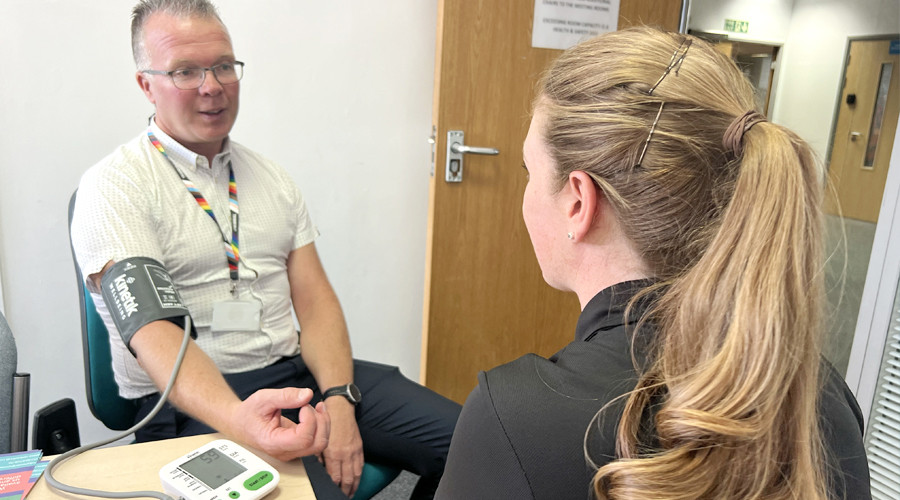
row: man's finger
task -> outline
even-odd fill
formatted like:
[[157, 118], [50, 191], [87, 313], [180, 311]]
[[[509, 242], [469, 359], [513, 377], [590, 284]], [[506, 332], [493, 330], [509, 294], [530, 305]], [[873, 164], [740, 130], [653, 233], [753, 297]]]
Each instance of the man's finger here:
[[325, 465], [328, 473], [331, 478], [333, 483], [339, 486], [343, 485], [342, 484], [341, 467], [340, 461], [334, 459], [330, 459], [326, 457]]
[[271, 399], [271, 403], [276, 405], [277, 409], [290, 409], [297, 408], [308, 405], [313, 396], [312, 390], [307, 388], [291, 388], [277, 389], [272, 390], [276, 395]]
[[316, 406], [315, 411], [315, 417], [317, 425], [316, 432], [314, 439], [314, 447], [324, 450], [324, 448], [328, 445], [330, 434], [330, 417], [323, 402], [319, 402]]
[[321, 422], [317, 412], [307, 405], [300, 408], [298, 415], [298, 422], [294, 428], [293, 433], [297, 442], [308, 448], [313, 453], [319, 453], [323, 451], [328, 442], [327, 425], [325, 430], [320, 428]]
[[280, 413], [280, 410], [297, 408], [308, 405], [313, 395], [312, 391], [307, 388], [285, 388], [283, 389], [261, 389], [252, 394], [247, 400], [253, 402], [257, 409], [257, 412], [268, 414]]
[[340, 486], [343, 493], [349, 497], [355, 492], [354, 482], [354, 478], [351, 476], [342, 476], [342, 478]]
[[354, 463], [350, 460], [345, 460], [342, 464], [342, 489], [347, 496], [352, 496], [356, 491], [359, 481], [359, 477], [354, 472]]

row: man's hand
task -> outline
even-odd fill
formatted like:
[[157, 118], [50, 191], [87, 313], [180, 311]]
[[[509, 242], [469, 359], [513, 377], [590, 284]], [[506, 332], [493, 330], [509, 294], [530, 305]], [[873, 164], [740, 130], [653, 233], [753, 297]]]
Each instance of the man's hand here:
[[333, 432], [323, 453], [326, 469], [335, 484], [339, 486], [346, 495], [352, 497], [359, 485], [364, 461], [362, 446], [362, 441], [354, 413], [355, 407], [342, 397], [332, 397], [327, 400], [329, 414], [333, 415]]
[[[252, 446], [280, 460], [285, 461], [304, 456], [320, 454], [329, 443], [330, 419], [324, 403], [319, 403], [314, 410], [309, 404], [313, 394], [310, 389], [292, 388], [283, 389], [263, 389], [256, 392], [238, 405], [232, 415], [232, 435]], [[300, 407], [298, 423], [294, 423], [281, 415], [281, 409], [290, 409]]]

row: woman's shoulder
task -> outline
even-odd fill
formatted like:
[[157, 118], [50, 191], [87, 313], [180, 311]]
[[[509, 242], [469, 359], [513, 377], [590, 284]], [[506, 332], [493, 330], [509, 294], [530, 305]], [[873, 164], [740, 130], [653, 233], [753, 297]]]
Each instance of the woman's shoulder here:
[[828, 361], [823, 359], [821, 363], [821, 380], [822, 388], [819, 403], [820, 414], [827, 421], [843, 427], [861, 439], [864, 431], [864, 421], [862, 412], [855, 397], [842, 376]]
[[[821, 370], [822, 387], [818, 403], [819, 412], [828, 467], [829, 471], [839, 471], [839, 475], [832, 476], [833, 484], [839, 494], [836, 498], [859, 499], [871, 499], [869, 473], [864, 443], [864, 426], [863, 415], [853, 394], [840, 374], [829, 362], [823, 360]], [[844, 491], [847, 496], [840, 496]]]
[[592, 440], [591, 448], [596, 456], [613, 456], [615, 447], [614, 424], [621, 415], [623, 396], [635, 386], [637, 378], [627, 346], [610, 350], [609, 344], [575, 341], [549, 360], [531, 353], [480, 375], [477, 392], [483, 403], [488, 403], [513, 447], [519, 451], [521, 457], [536, 457], [535, 461], [521, 460], [530, 477], [563, 478], [583, 485], [589, 468], [584, 455], [584, 436], [589, 426], [598, 425], [604, 430]]
[[631, 351], [629, 338], [623, 328], [615, 328], [589, 341], [573, 341], [549, 358], [534, 354], [526, 354], [513, 361], [503, 364], [480, 375], [479, 380], [491, 394], [513, 402], [518, 401], [524, 404], [536, 397], [548, 400], [605, 401], [633, 388], [637, 380], [637, 376]]

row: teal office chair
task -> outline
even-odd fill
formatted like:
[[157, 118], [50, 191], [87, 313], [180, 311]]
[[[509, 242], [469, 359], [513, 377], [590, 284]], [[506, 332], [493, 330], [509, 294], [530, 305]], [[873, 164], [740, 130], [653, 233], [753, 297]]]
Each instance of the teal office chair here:
[[[138, 409], [135, 401], [121, 397], [113, 375], [111, 353], [108, 336], [108, 332], [97, 311], [92, 298], [86, 287], [80, 268], [75, 261], [75, 269], [78, 287], [85, 381], [88, 406], [94, 416], [111, 430], [122, 431], [132, 427]], [[70, 230], [76, 197], [74, 192], [69, 202], [68, 213]], [[74, 248], [72, 248], [73, 262], [75, 259]]]
[[[121, 397], [113, 375], [111, 353], [108, 336], [108, 331], [96, 310], [92, 297], [87, 289], [71, 243], [71, 225], [77, 191], [69, 198], [68, 217], [70, 232], [70, 245], [75, 265], [79, 296], [86, 390], [89, 408], [94, 416], [110, 429], [119, 431], [128, 429], [133, 425], [138, 409], [135, 401]], [[365, 462], [359, 487], [353, 500], [368, 500], [393, 481], [400, 473], [399, 469]]]

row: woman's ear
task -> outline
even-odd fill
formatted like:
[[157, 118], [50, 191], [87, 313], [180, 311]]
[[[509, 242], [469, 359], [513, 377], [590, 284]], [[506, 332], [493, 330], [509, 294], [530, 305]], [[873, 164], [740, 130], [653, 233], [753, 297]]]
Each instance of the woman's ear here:
[[570, 195], [567, 201], [566, 215], [573, 240], [579, 241], [587, 234], [593, 225], [597, 216], [599, 198], [602, 194], [593, 179], [583, 171], [576, 170], [570, 173], [567, 180], [566, 189]]

